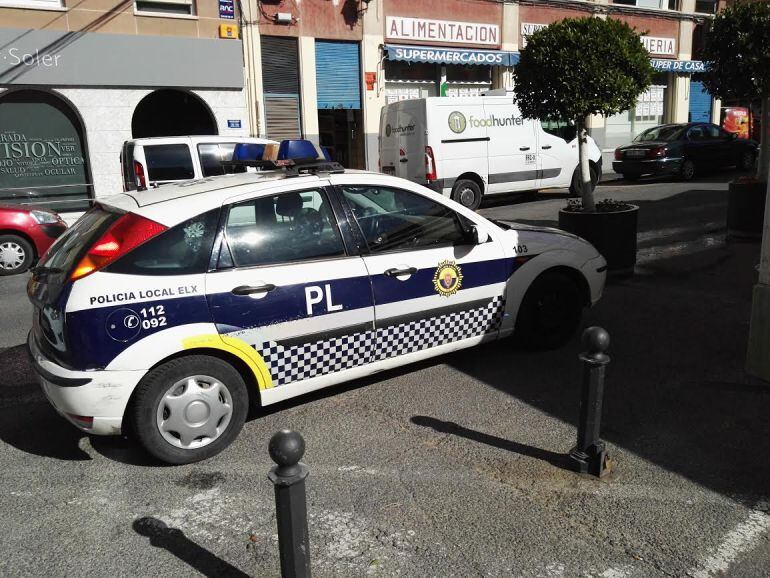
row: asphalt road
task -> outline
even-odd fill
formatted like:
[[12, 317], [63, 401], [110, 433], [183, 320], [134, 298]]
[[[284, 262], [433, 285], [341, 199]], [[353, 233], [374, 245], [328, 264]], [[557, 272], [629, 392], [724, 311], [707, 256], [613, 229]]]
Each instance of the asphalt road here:
[[[617, 468], [611, 478], [599, 481], [565, 470], [565, 455], [574, 444], [579, 385], [578, 338], [557, 351], [518, 351], [508, 342], [490, 344], [323, 392], [255, 414], [231, 449], [204, 463], [181, 467], [158, 467], [125, 438], [87, 438], [57, 417], [35, 386], [22, 346], [29, 325], [22, 279], [0, 279], [1, 350], [0, 395], [0, 461], [3, 471], [0, 511], [6, 529], [0, 536], [0, 575], [61, 576], [66, 575], [279, 576], [272, 488], [265, 476], [271, 465], [265, 447], [273, 431], [293, 427], [305, 435], [312, 565], [314, 576], [589, 576], [610, 578], [660, 576], [766, 576], [770, 567], [770, 385], [745, 375], [743, 368], [758, 245], [726, 242], [724, 223], [727, 174], [718, 174], [689, 184], [660, 181], [601, 185], [596, 196], [632, 200], [640, 205], [639, 264], [635, 277], [609, 284], [602, 301], [585, 315], [583, 326], [602, 325], [612, 334], [603, 433]], [[489, 216], [553, 225], [565, 194], [543, 193], [530, 201], [511, 196], [486, 203], [481, 212]]]

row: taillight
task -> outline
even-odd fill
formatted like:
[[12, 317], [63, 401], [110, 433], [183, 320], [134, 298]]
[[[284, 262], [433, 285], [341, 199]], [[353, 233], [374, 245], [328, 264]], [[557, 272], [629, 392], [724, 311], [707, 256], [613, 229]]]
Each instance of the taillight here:
[[649, 150], [648, 155], [649, 157], [654, 158], [661, 158], [666, 156], [667, 152], [666, 148], [664, 147], [659, 147]]
[[615, 161], [616, 160], [622, 160], [623, 156], [623, 152], [619, 149], [615, 149], [614, 154]]
[[434, 155], [431, 147], [426, 145], [425, 150], [425, 160], [426, 180], [430, 182], [437, 180], [436, 168]]
[[73, 282], [105, 267], [114, 261], [155, 236], [167, 230], [166, 226], [132, 213], [128, 213], [117, 220], [91, 247], [74, 270], [70, 277]]
[[147, 190], [146, 179], [143, 165], [139, 162], [135, 160], [133, 164], [137, 183], [137, 190]]

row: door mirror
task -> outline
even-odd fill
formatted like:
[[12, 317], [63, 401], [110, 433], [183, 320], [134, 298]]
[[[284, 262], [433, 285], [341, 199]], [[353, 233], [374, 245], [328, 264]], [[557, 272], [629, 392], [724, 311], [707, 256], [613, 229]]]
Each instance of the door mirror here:
[[731, 140], [736, 140], [738, 137], [739, 136], [735, 133], [728, 133], [728, 139]]
[[485, 243], [489, 240], [489, 236], [487, 232], [482, 230], [476, 224], [468, 223], [465, 230], [466, 236], [468, 243], [473, 245], [477, 245]]

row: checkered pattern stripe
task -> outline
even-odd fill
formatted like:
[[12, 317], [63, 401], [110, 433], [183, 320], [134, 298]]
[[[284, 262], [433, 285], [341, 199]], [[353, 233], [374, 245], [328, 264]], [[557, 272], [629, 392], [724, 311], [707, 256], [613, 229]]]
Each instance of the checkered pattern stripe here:
[[492, 332], [500, 328], [504, 310], [504, 299], [495, 297], [487, 306], [447, 314], [383, 328], [376, 331], [368, 331], [285, 348], [276, 342], [266, 342], [254, 347], [262, 356], [270, 371], [274, 387], [335, 372], [401, 355]]

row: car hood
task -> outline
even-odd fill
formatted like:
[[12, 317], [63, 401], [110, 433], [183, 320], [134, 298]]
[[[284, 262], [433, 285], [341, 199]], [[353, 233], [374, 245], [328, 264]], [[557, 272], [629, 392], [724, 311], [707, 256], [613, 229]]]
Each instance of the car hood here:
[[520, 231], [524, 231], [544, 233], [555, 234], [570, 237], [575, 239], [579, 239], [578, 236], [563, 230], [553, 227], [549, 227], [526, 224], [514, 221], [504, 220], [494, 220], [493, 222], [504, 229], [512, 229]]

